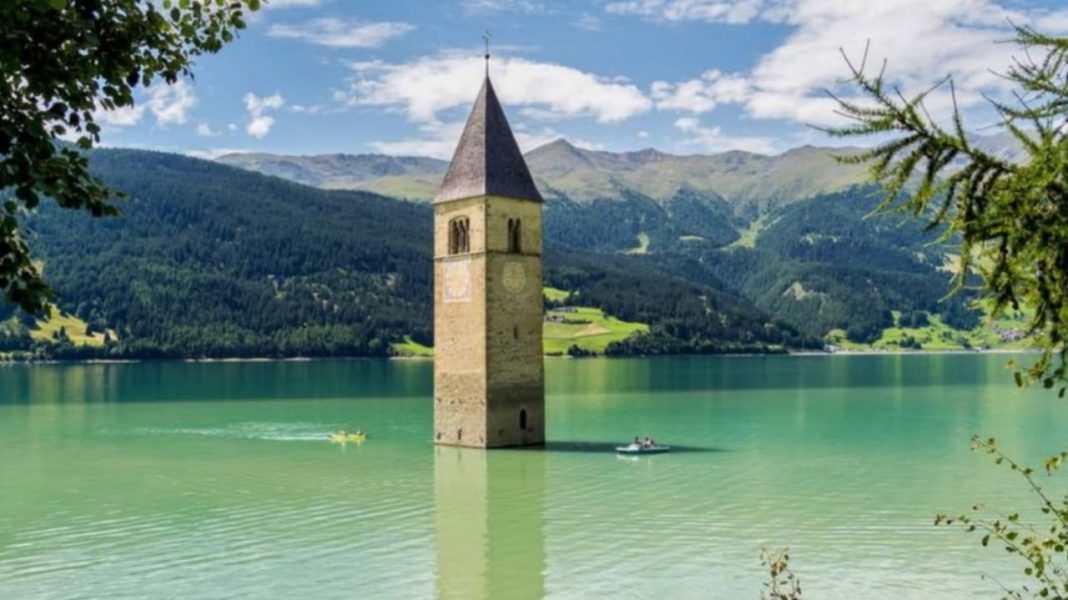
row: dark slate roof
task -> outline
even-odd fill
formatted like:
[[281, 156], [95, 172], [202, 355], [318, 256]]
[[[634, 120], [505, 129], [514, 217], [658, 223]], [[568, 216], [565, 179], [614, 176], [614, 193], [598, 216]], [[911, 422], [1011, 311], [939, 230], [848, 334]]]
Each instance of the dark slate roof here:
[[486, 195], [490, 195], [541, 202], [542, 198], [535, 185], [490, 81], [487, 76], [470, 114], [440, 190], [434, 199], [435, 203]]

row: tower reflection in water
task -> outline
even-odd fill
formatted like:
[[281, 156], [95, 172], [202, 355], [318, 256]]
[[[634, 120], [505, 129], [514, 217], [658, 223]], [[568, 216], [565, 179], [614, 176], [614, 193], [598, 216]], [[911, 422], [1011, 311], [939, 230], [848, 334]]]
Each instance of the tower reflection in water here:
[[543, 529], [545, 492], [545, 457], [543, 452], [535, 450], [502, 450], [489, 452], [473, 449], [440, 446], [435, 448], [435, 513], [436, 591], [440, 599], [523, 598], [543, 598], [545, 558]]

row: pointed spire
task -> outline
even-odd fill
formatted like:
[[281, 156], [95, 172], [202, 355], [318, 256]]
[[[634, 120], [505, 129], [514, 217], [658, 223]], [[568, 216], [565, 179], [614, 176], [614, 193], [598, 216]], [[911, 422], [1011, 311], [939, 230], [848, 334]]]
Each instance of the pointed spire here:
[[480, 196], [489, 195], [541, 202], [541, 198], [498, 100], [490, 80], [487, 75], [469, 117], [439, 192], [434, 199], [434, 203]]

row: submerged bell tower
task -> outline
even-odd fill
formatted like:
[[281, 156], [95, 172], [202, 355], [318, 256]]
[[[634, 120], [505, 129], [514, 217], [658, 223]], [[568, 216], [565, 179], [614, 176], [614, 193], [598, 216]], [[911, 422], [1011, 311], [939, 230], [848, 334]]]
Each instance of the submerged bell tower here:
[[542, 274], [542, 201], [492, 86], [488, 70], [438, 194], [434, 197], [434, 333], [435, 337], [434, 384], [435, 444], [488, 448], [544, 444], [545, 437], [544, 380], [542, 333], [543, 307]]

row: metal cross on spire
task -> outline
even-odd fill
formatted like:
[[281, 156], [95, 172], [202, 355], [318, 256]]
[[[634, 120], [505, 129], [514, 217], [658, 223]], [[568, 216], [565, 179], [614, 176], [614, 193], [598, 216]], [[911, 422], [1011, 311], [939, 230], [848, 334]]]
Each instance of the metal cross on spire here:
[[487, 79], [489, 75], [490, 45], [490, 40], [492, 36], [491, 32], [487, 28], [484, 32], [483, 37], [482, 35], [485, 45], [485, 55], [484, 55], [486, 63], [485, 66]]

